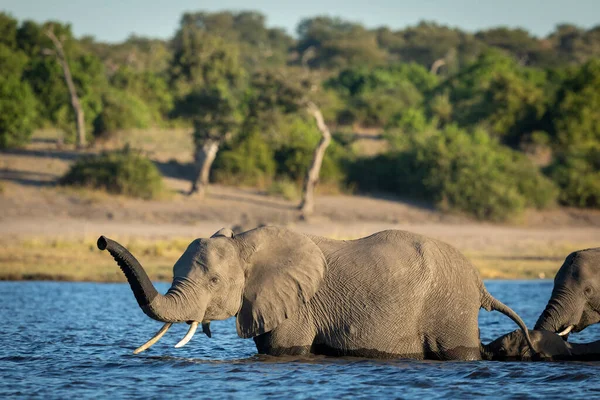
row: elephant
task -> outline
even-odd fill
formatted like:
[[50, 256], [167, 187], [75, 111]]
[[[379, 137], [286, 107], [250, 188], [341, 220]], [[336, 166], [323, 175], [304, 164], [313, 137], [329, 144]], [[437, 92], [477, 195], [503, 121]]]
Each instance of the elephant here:
[[[565, 341], [564, 338], [556, 333], [544, 330], [530, 330], [529, 334], [535, 348], [538, 353], [535, 357], [547, 361], [596, 361], [600, 360], [600, 341], [580, 344]], [[522, 330], [517, 330], [502, 336], [486, 345], [482, 345], [482, 358], [486, 360], [509, 361], [528, 361], [532, 360], [532, 355]]]
[[600, 322], [600, 248], [592, 248], [573, 252], [568, 255], [555, 277], [553, 291], [545, 309], [537, 320], [534, 329], [555, 332], [562, 336], [568, 337], [570, 332], [580, 332], [588, 326]]
[[235, 316], [237, 333], [241, 338], [253, 338], [258, 352], [267, 355], [317, 355], [450, 360], [481, 360], [477, 310], [481, 308], [500, 311], [515, 321], [529, 339], [525, 324], [514, 311], [489, 294], [475, 268], [458, 250], [443, 242], [405, 231], [387, 230], [357, 240], [336, 240], [299, 233], [284, 228], [264, 226], [237, 235], [225, 227], [211, 237], [193, 240], [173, 267], [173, 282], [165, 295], [159, 294], [138, 261], [123, 246], [103, 236], [97, 242], [101, 250], [108, 249], [124, 273], [139, 305], [147, 316], [166, 323], [153, 338], [133, 353], [139, 353], [158, 341], [173, 323], [187, 322], [190, 326], [187, 335], [174, 347], [180, 347], [189, 341], [201, 322], [204, 333], [210, 336], [210, 321], [226, 319]]

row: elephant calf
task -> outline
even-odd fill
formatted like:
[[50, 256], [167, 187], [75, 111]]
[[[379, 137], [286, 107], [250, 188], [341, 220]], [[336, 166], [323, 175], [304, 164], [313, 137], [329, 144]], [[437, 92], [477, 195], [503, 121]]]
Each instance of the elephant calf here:
[[221, 230], [208, 239], [195, 239], [175, 264], [172, 286], [164, 296], [157, 292], [140, 264], [127, 250], [112, 240], [102, 237], [98, 241], [98, 248], [109, 250], [125, 274], [140, 307], [149, 317], [166, 323], [157, 335], [134, 352], [143, 351], [159, 339], [174, 322], [188, 322], [192, 327], [176, 348], [188, 342], [201, 322], [205, 333], [210, 336], [209, 322], [236, 316], [238, 335], [243, 338], [253, 338], [259, 353], [274, 355], [318, 354], [327, 355], [375, 357], [404, 357], [422, 359], [481, 359], [477, 311], [482, 307], [489, 311], [498, 310], [513, 319], [528, 335], [524, 324], [517, 314], [488, 293], [476, 269], [459, 251], [445, 243], [405, 231], [388, 230], [357, 240], [334, 240], [302, 234], [278, 227], [262, 227], [235, 235], [228, 229]]
[[[570, 343], [557, 334], [549, 331], [539, 330], [530, 330], [529, 334], [534, 345], [538, 353], [535, 357], [550, 361], [596, 361], [600, 360], [600, 341], [582, 344]], [[516, 330], [501, 337], [486, 345], [482, 345], [482, 358], [487, 360], [518, 361], [528, 361], [532, 359], [531, 353], [525, 337], [522, 330]]]

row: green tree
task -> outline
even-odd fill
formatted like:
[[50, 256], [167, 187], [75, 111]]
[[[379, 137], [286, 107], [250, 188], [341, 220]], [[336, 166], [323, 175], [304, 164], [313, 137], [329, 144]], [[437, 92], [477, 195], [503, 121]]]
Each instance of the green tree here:
[[102, 94], [102, 110], [96, 117], [94, 121], [94, 133], [95, 137], [111, 135], [120, 130], [140, 128], [148, 128], [154, 121], [152, 112], [144, 101], [134, 94], [127, 91], [111, 88]]
[[238, 12], [225, 11], [216, 13], [200, 12], [183, 14], [181, 25], [193, 26], [211, 35], [220, 37], [225, 41], [238, 47], [240, 61], [248, 71], [269, 66], [283, 66], [286, 62], [289, 48], [293, 45], [293, 39], [281, 28], [266, 28], [266, 19], [264, 15], [255, 11], [244, 11]]
[[170, 62], [172, 58], [172, 53], [167, 40], [149, 38], [132, 35], [121, 43], [105, 43], [96, 41], [93, 37], [87, 36], [79, 39], [79, 43], [84, 50], [97, 56], [102, 62], [109, 74], [121, 68], [126, 68], [139, 73], [145, 72], [152, 74], [165, 74], [169, 67]]
[[45, 54], [54, 51], [55, 47], [50, 39], [45, 33], [51, 26], [57, 39], [61, 39], [61, 44], [69, 66], [72, 79], [75, 89], [85, 116], [86, 131], [91, 131], [93, 122], [102, 107], [101, 96], [107, 84], [102, 62], [95, 55], [85, 52], [73, 37], [70, 30], [70, 26], [52, 22], [41, 25], [31, 21], [24, 21], [17, 31], [17, 41], [20, 48], [24, 49], [30, 60], [25, 69], [24, 78], [31, 86], [36, 96], [39, 100], [39, 114], [44, 123], [60, 128], [66, 135], [67, 141], [75, 141], [76, 119], [72, 107], [71, 95], [65, 82], [64, 70], [52, 55]]
[[429, 70], [437, 60], [443, 60], [443, 69], [451, 73], [456, 73], [459, 69], [472, 62], [488, 47], [472, 35], [461, 30], [440, 25], [433, 22], [422, 21], [415, 26], [411, 26], [394, 32], [385, 28], [378, 29], [378, 41], [381, 47], [388, 52], [393, 60], [418, 63]]
[[588, 30], [569, 24], [561, 24], [556, 27], [555, 31], [550, 34], [546, 41], [553, 45], [554, 58], [560, 61], [559, 65], [574, 64], [581, 64], [587, 62], [592, 58], [596, 58], [600, 57], [600, 26], [596, 26]]
[[159, 124], [166, 120], [173, 107], [174, 100], [166, 79], [160, 74], [150, 71], [139, 71], [127, 66], [123, 66], [116, 70], [114, 74], [110, 77], [110, 82], [111, 86], [143, 100], [151, 115], [152, 123]]
[[376, 65], [384, 62], [387, 54], [378, 47], [376, 34], [359, 24], [350, 22], [337, 18], [321, 16], [302, 20], [297, 27], [297, 31], [299, 38], [296, 49], [300, 56], [300, 64], [318, 68], [337, 68], [352, 65]]
[[75, 119], [77, 135], [77, 147], [81, 148], [85, 147], [87, 143], [86, 132], [86, 127], [84, 111], [74, 82], [69, 64], [69, 60], [66, 55], [63, 44], [64, 38], [58, 38], [54, 32], [54, 27], [51, 25], [46, 28], [45, 34], [51, 40], [55, 50], [45, 49], [46, 53], [54, 55], [62, 70], [65, 82], [68, 88], [70, 100]]
[[[504, 50], [510, 54], [515, 58], [523, 65], [529, 65], [535, 62], [539, 58], [543, 56], [540, 40], [530, 35], [530, 33], [522, 29], [512, 29], [504, 27], [494, 28], [482, 31], [476, 33], [475, 37], [490, 46]], [[545, 51], [550, 53], [549, 49]]]
[[331, 78], [324, 83], [326, 87], [337, 91], [347, 99], [347, 106], [341, 111], [337, 121], [346, 124], [359, 123], [364, 126], [372, 126], [383, 127], [399, 114], [408, 109], [421, 106], [425, 94], [429, 93], [437, 84], [438, 78], [423, 67], [414, 63], [372, 68], [359, 67], [342, 70], [336, 77]]
[[189, 22], [185, 16], [174, 40], [175, 51], [173, 60], [171, 80], [179, 95], [174, 110], [174, 115], [191, 121], [194, 127], [195, 157], [196, 172], [189, 192], [203, 196], [209, 182], [210, 170], [220, 147], [227, 138], [238, 133], [241, 122], [241, 104], [240, 99], [243, 95], [245, 83], [245, 73], [239, 62], [239, 51], [237, 47], [226, 42], [221, 38], [208, 33]]
[[598, 184], [600, 175], [600, 103], [600, 60], [593, 59], [579, 68], [572, 70], [572, 74], [566, 78], [557, 96], [556, 102], [549, 114], [553, 123], [550, 131], [551, 141], [556, 158], [550, 169], [550, 174], [561, 188], [561, 200], [564, 204], [582, 207], [600, 207], [600, 185]]
[[560, 196], [560, 200], [563, 204], [577, 207], [600, 208], [600, 142], [587, 147], [579, 148], [571, 147], [568, 151], [559, 153], [554, 163], [549, 169], [549, 173], [552, 179], [557, 183], [561, 190]]
[[3, 72], [0, 76], [0, 148], [5, 148], [21, 146], [29, 142], [33, 130], [37, 125], [37, 102], [28, 83], [22, 80], [23, 69], [27, 61], [27, 57], [21, 52], [12, 50], [4, 44], [0, 42], [0, 68]]
[[[430, 98], [447, 95], [450, 105], [447, 110], [452, 112], [451, 118], [444, 117], [464, 127], [483, 127], [493, 136], [500, 138], [505, 143], [516, 147], [523, 139], [525, 135], [537, 129], [547, 107], [543, 83], [545, 78], [517, 65], [513, 59], [495, 52], [489, 52], [482, 55], [478, 61], [440, 85]], [[433, 115], [434, 104], [430, 103], [429, 107]]]
[[18, 21], [11, 16], [4, 12], [0, 12], [0, 44], [5, 46], [11, 50], [16, 50], [17, 46], [17, 33]]
[[554, 122], [554, 126], [551, 132], [556, 141], [557, 148], [565, 150], [572, 146], [578, 146], [600, 142], [600, 95], [600, 59], [589, 61], [580, 68], [570, 77], [565, 80], [562, 87], [557, 96], [557, 100], [551, 112]]

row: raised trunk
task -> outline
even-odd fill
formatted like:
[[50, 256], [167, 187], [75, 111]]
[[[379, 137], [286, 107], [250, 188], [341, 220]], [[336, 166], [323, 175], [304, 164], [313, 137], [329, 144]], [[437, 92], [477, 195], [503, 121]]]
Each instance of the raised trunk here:
[[310, 167], [308, 170], [304, 184], [302, 201], [299, 207], [303, 216], [308, 216], [314, 212], [314, 191], [318, 181], [323, 159], [327, 148], [331, 140], [331, 134], [318, 107], [313, 103], [309, 101], [308, 109], [312, 114], [322, 135], [321, 139], [314, 152], [312, 162]]
[[197, 147], [195, 154], [195, 159], [196, 173], [192, 183], [192, 186], [189, 194], [197, 194], [202, 197], [205, 195], [206, 189], [209, 183], [210, 170], [218, 152], [220, 143], [214, 139], [207, 138], [202, 145]]
[[87, 144], [85, 129], [85, 123], [84, 112], [78, 97], [66, 56], [61, 41], [57, 38], [52, 29], [49, 29], [46, 34], [52, 41], [56, 50], [56, 55], [63, 72], [64, 78], [70, 94], [71, 104], [76, 118], [77, 140], [77, 144], [78, 148], [83, 148]]
[[173, 286], [165, 296], [161, 295], [154, 287], [148, 276], [138, 261], [127, 249], [116, 242], [101, 235], [96, 244], [100, 250], [108, 250], [115, 260], [125, 275], [136, 299], [143, 312], [151, 318], [164, 322], [183, 322], [196, 319], [190, 317], [189, 307], [187, 307], [180, 291]]

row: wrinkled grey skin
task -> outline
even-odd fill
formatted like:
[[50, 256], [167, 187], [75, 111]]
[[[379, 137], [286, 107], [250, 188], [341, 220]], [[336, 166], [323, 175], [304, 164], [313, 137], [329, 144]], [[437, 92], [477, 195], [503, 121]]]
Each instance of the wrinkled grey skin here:
[[590, 325], [600, 322], [600, 248], [594, 248], [574, 252], [568, 255], [554, 279], [554, 285], [550, 300], [535, 325], [535, 330], [545, 330], [553, 332], [560, 332], [570, 326], [574, 326], [573, 332], [579, 332]]
[[527, 328], [515, 313], [488, 293], [477, 271], [463, 255], [447, 244], [408, 232], [388, 230], [357, 240], [341, 241], [306, 235], [275, 227], [262, 227], [236, 235], [230, 229], [223, 229], [208, 239], [195, 239], [175, 264], [173, 284], [165, 296], [158, 294], [141, 268], [122, 267], [143, 311], [152, 318], [164, 322], [201, 322], [205, 325], [214, 320], [222, 320], [236, 315], [238, 335], [243, 338], [254, 338], [259, 353], [273, 355], [317, 354], [374, 357], [405, 357], [421, 359], [481, 359], [477, 312], [481, 308], [499, 310], [517, 322], [523, 330]]
[[[538, 353], [537, 357], [547, 361], [596, 361], [600, 360], [600, 341], [582, 344], [570, 343], [566, 341], [560, 336], [555, 333], [548, 331], [530, 330], [529, 334]], [[530, 361], [532, 358], [531, 353], [522, 330], [516, 330], [501, 337], [486, 345], [482, 345], [482, 358], [486, 360], [511, 361]]]

